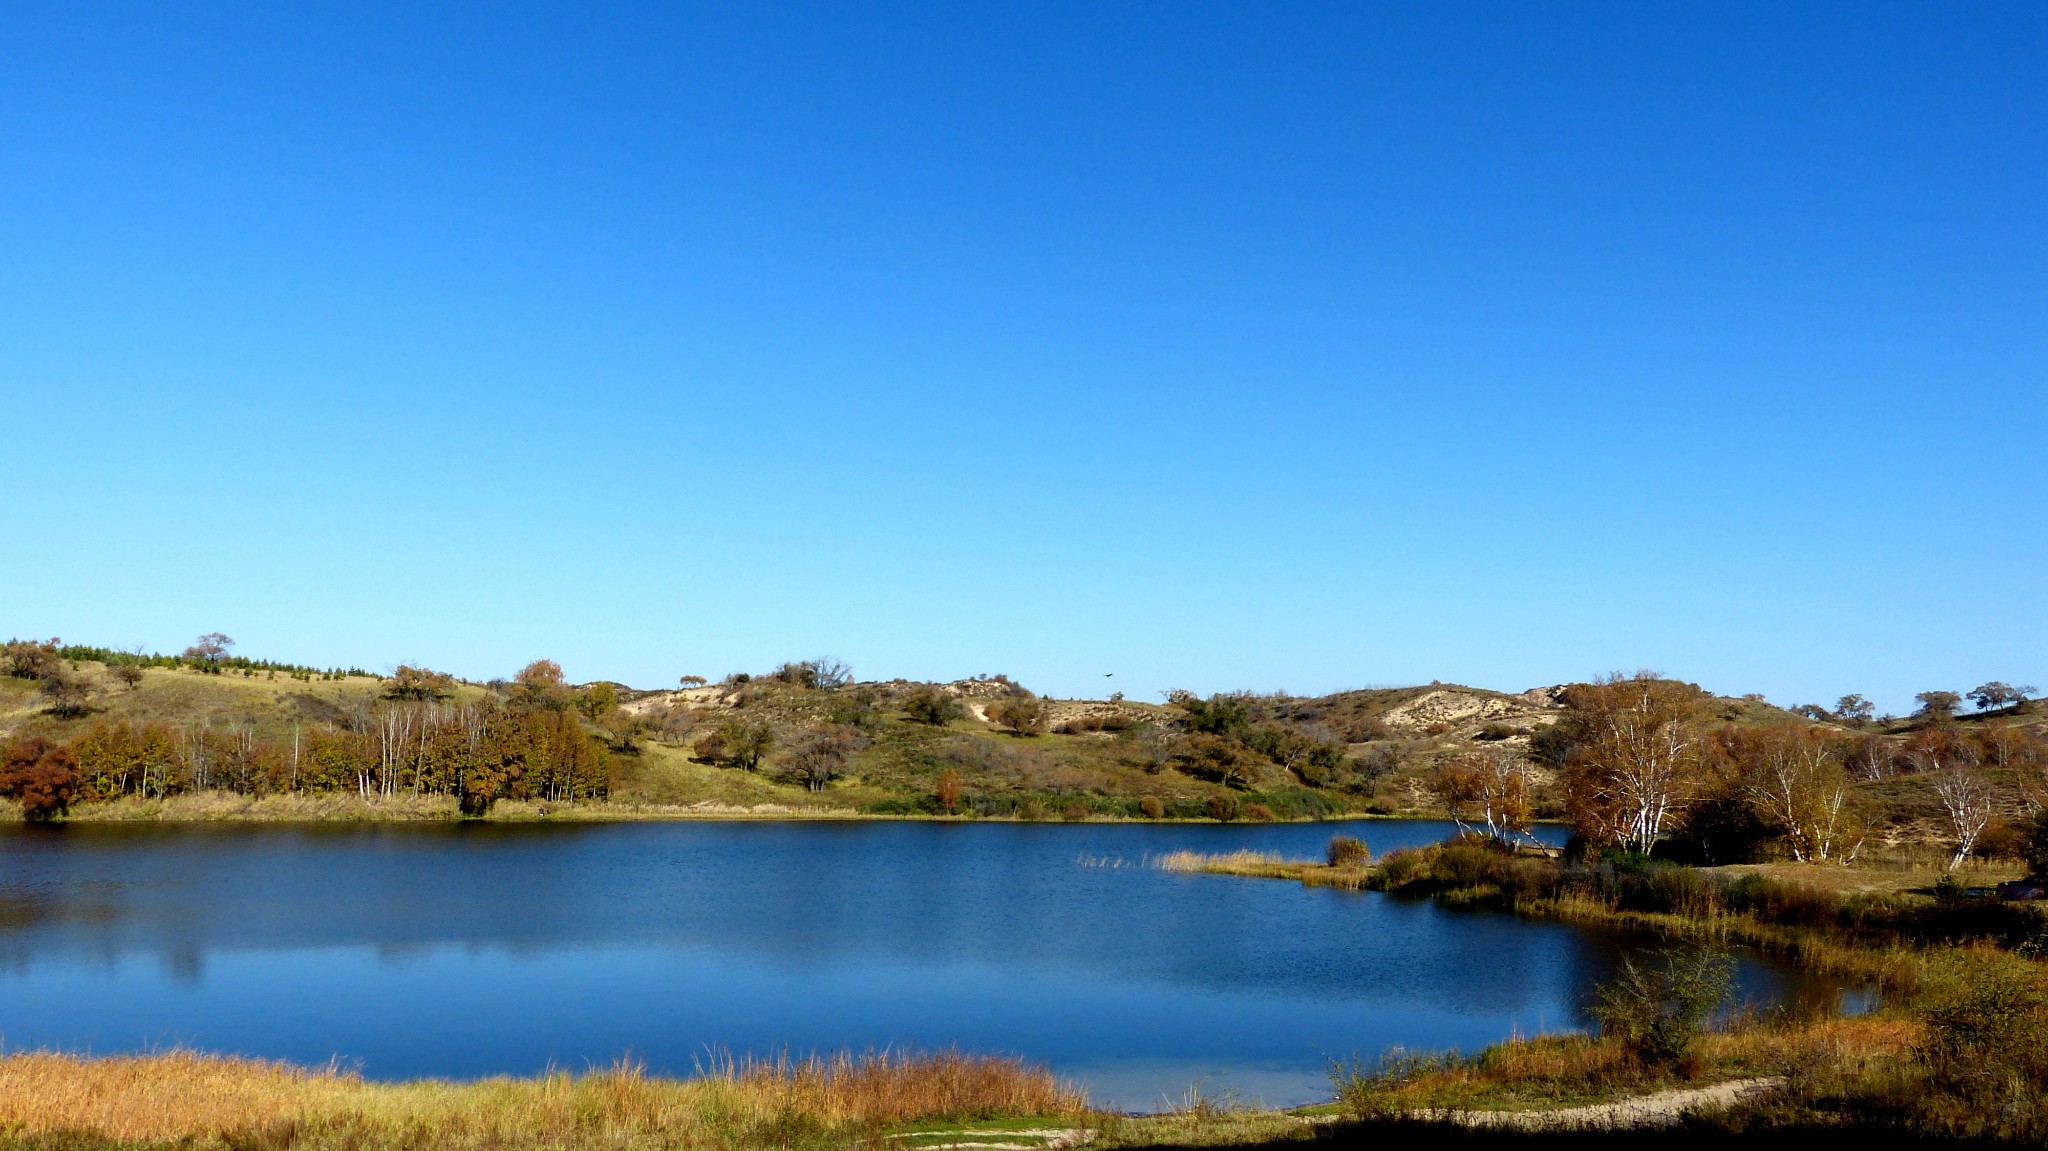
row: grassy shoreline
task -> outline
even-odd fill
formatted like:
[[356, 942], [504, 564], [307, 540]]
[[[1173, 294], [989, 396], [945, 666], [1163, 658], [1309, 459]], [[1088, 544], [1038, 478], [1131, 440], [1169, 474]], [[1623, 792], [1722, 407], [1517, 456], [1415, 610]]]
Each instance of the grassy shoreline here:
[[[480, 816], [464, 816], [451, 798], [398, 796], [367, 801], [353, 794], [249, 796], [228, 792], [207, 792], [144, 800], [131, 797], [103, 803], [77, 805], [51, 824], [220, 823], [317, 823], [344, 824], [589, 822], [593, 823], [721, 821], [833, 821], [967, 823], [1089, 823], [1215, 826], [1216, 820], [1183, 818], [1152, 819], [1092, 814], [1081, 820], [925, 813], [867, 812], [849, 807], [803, 807], [771, 803], [751, 805], [705, 801], [686, 805], [621, 802], [550, 804], [504, 800]], [[1340, 823], [1438, 818], [1423, 814], [1343, 813], [1316, 819], [1276, 820], [1272, 823]], [[0, 799], [0, 824], [22, 824], [18, 806]], [[1241, 826], [1259, 826], [1256, 822], [1238, 821]]]
[[1573, 866], [1467, 842], [1393, 853], [1374, 864], [1352, 857], [1333, 864], [1248, 852], [1212, 855], [1181, 851], [1155, 861], [1169, 870], [1367, 890], [1607, 929], [1643, 933], [1692, 947], [1744, 946], [1783, 956], [1809, 972], [1870, 983], [1886, 993], [1881, 1009], [1859, 1017], [1742, 1017], [1700, 1036], [1682, 1060], [1661, 1063], [1635, 1057], [1625, 1042], [1601, 1034], [1513, 1038], [1472, 1056], [1390, 1054], [1375, 1062], [1355, 1060], [1336, 1077], [1342, 1108], [1355, 1119], [1385, 1121], [1473, 1108], [1510, 1110], [1627, 1098], [1661, 1087], [1703, 1085], [1766, 1074], [1782, 1083], [1774, 1092], [1686, 1122], [1722, 1134], [1849, 1128], [1918, 1140], [1984, 1140], [2038, 1145], [2048, 1134], [2048, 918], [2042, 909], [1962, 896], [1960, 885], [1927, 893], [1799, 885], [1740, 868], [1723, 875], [1648, 861], [1604, 861]]

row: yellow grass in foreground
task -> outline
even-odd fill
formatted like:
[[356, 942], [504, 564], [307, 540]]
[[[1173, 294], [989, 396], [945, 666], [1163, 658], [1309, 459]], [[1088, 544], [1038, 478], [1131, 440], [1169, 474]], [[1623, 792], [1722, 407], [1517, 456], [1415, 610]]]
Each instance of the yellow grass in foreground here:
[[950, 1053], [717, 1062], [697, 1079], [650, 1078], [629, 1064], [590, 1074], [459, 1082], [370, 1083], [350, 1073], [182, 1052], [101, 1059], [31, 1052], [0, 1058], [0, 1140], [69, 1133], [133, 1142], [175, 1142], [199, 1147], [338, 1148], [432, 1147], [447, 1148], [745, 1148], [863, 1140], [889, 1124], [996, 1116], [1076, 1115], [1086, 1106], [1081, 1090], [1021, 1061]]

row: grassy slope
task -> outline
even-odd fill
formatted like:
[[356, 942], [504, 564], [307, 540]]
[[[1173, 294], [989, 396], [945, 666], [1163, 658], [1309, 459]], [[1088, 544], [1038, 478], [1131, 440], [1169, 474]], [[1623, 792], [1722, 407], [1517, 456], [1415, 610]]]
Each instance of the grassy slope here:
[[[133, 690], [115, 681], [99, 663], [79, 662], [75, 670], [99, 690], [91, 715], [63, 721], [43, 712], [33, 682], [0, 677], [0, 733], [36, 734], [63, 741], [101, 721], [162, 722], [184, 725], [206, 724], [219, 728], [252, 724], [261, 739], [288, 739], [294, 724], [338, 723], [350, 708], [374, 700], [383, 688], [378, 679], [366, 677], [301, 682], [282, 676], [211, 675], [184, 669], [150, 668]], [[486, 689], [459, 685], [457, 698], [481, 698]]]

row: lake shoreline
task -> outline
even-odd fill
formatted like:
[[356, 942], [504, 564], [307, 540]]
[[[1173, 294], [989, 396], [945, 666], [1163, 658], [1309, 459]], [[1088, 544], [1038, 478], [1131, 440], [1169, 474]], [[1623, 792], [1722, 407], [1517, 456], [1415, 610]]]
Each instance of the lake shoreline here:
[[[464, 816], [450, 798], [401, 796], [368, 801], [352, 795], [284, 795], [253, 798], [229, 792], [209, 792], [152, 800], [125, 799], [74, 807], [49, 825], [167, 824], [178, 823], [329, 824], [582, 823], [688, 822], [698, 821], [883, 822], [958, 824], [1117, 824], [1177, 826], [1250, 826], [1276, 824], [1335, 824], [1439, 819], [1428, 812], [1350, 812], [1313, 818], [1221, 821], [1207, 818], [1136, 818], [1095, 814], [1079, 820], [929, 813], [865, 812], [852, 808], [809, 808], [770, 803], [750, 805], [706, 801], [685, 805], [586, 803], [552, 804], [502, 800], [481, 816]], [[24, 825], [17, 807], [0, 800], [0, 825]]]

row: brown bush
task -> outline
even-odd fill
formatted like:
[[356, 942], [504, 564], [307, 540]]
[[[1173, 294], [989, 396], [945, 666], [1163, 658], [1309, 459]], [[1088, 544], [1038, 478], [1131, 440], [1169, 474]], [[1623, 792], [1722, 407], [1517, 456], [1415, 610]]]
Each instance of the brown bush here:
[[57, 664], [61, 640], [54, 638], [46, 641], [12, 639], [0, 646], [0, 674], [28, 680], [39, 679]]
[[76, 760], [68, 747], [53, 744], [40, 737], [28, 737], [11, 743], [0, 757], [0, 794], [18, 801], [25, 818], [34, 821], [48, 820], [63, 813], [76, 798], [78, 779]]
[[2026, 833], [2020, 828], [2000, 819], [1994, 819], [1979, 835], [1973, 849], [1973, 855], [1985, 859], [2007, 859], [2018, 860], [2025, 857], [2027, 840]]
[[1155, 796], [1146, 796], [1140, 799], [1139, 805], [1140, 811], [1144, 818], [1156, 820], [1164, 817], [1165, 811], [1163, 803]]
[[1243, 817], [1254, 822], [1274, 822], [1276, 818], [1275, 813], [1268, 805], [1253, 803], [1245, 806], [1243, 810]]
[[1341, 732], [1347, 743], [1363, 743], [1389, 739], [1393, 738], [1393, 733], [1383, 721], [1376, 717], [1364, 717], [1350, 721], [1342, 727]]
[[941, 771], [937, 777], [935, 793], [939, 805], [949, 812], [956, 812], [961, 801], [964, 782], [962, 775], [956, 770], [948, 768]]
[[1338, 835], [1331, 839], [1326, 850], [1326, 860], [1331, 867], [1356, 867], [1368, 865], [1371, 859], [1370, 852], [1365, 842], [1353, 836]]

